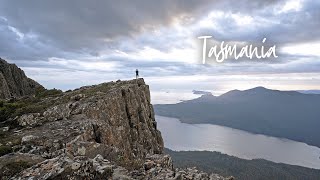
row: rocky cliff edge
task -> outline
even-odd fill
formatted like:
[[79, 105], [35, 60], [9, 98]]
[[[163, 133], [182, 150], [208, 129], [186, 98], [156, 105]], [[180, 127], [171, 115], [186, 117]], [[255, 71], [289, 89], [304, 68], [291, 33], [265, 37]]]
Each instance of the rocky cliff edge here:
[[0, 147], [8, 147], [10, 153], [0, 156], [0, 178], [5, 179], [112, 179], [225, 179], [221, 176], [214, 174], [209, 175], [194, 168], [182, 169], [174, 169], [170, 156], [163, 154], [163, 141], [155, 120], [153, 107], [150, 102], [150, 95], [149, 86], [145, 84], [144, 79], [134, 79], [136, 80], [111, 82], [93, 86], [87, 86], [71, 91], [46, 96], [36, 100], [31, 98], [27, 101], [32, 103], [28, 106], [38, 107], [29, 112], [9, 119], [15, 126], [2, 127], [2, 137]]

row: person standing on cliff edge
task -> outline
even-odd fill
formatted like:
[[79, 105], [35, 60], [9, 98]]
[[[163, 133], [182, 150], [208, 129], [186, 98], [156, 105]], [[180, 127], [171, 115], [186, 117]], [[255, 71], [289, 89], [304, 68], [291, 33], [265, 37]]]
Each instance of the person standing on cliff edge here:
[[136, 72], [136, 79], [140, 78], [139, 77], [139, 72], [137, 68], [135, 72]]

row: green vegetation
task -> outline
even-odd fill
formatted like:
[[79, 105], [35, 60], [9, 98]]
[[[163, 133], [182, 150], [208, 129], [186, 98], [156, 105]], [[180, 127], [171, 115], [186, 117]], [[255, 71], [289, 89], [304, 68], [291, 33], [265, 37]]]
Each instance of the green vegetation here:
[[276, 163], [269, 161], [261, 159], [249, 160], [242, 159], [217, 152], [201, 151], [184, 151], [178, 152], [167, 149], [165, 151], [172, 156], [174, 165], [181, 168], [197, 166], [201, 170], [210, 173], [215, 173], [220, 174], [224, 176], [234, 176], [238, 180], [257, 180], [255, 179], [264, 180], [278, 180], [299, 180], [304, 179], [313, 180], [320, 180], [320, 170], [313, 169], [297, 166], [284, 164], [280, 163]]
[[[21, 137], [17, 135], [12, 135], [14, 134], [10, 132], [6, 132], [0, 131], [0, 144], [3, 144], [0, 147], [0, 156], [2, 156], [9, 153], [14, 152], [20, 147], [15, 145], [21, 145]], [[6, 145], [9, 143], [11, 145]]]
[[10, 179], [10, 177], [11, 177], [25, 169], [31, 167], [30, 163], [29, 163], [25, 161], [19, 161], [15, 162], [11, 162], [3, 166], [0, 170], [0, 177], [3, 179]]
[[[7, 101], [3, 100], [0, 100], [0, 123], [8, 120], [8, 119], [28, 113], [40, 113], [44, 111], [45, 109], [54, 104], [52, 100], [42, 101], [45, 99], [58, 97], [63, 95], [63, 91], [55, 89], [50, 90], [42, 89], [44, 88], [39, 88], [39, 90], [38, 88], [34, 97], [26, 97], [19, 99], [15, 99]], [[12, 121], [5, 124], [11, 126], [15, 126], [18, 124], [11, 124], [15, 122]]]
[[55, 89], [47, 90], [42, 88], [38, 88], [36, 91], [35, 97], [38, 98], [56, 97], [61, 95], [63, 92], [60, 90], [53, 88]]
[[0, 101], [0, 122], [2, 122], [6, 120], [10, 117], [15, 114], [16, 110], [24, 106], [22, 105], [24, 104], [17, 102], [10, 102]]
[[12, 148], [9, 146], [0, 146], [0, 156], [3, 156], [4, 155], [12, 152]]

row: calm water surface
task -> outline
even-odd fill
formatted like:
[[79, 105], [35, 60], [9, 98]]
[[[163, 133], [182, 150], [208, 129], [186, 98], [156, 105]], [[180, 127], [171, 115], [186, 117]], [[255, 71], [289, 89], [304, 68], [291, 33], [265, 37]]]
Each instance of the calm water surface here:
[[313, 168], [320, 169], [320, 148], [303, 143], [286, 139], [279, 138], [256, 134], [249, 133], [245, 131], [230, 128], [222, 126], [207, 124], [189, 124], [181, 123], [178, 119], [160, 116], [156, 116], [156, 120], [158, 123], [158, 127], [161, 132], [164, 139], [165, 147], [176, 151], [191, 150], [205, 150], [222, 152], [222, 153], [239, 157], [245, 159], [256, 159], [261, 158], [275, 162], [279, 162], [289, 164], [303, 166]]

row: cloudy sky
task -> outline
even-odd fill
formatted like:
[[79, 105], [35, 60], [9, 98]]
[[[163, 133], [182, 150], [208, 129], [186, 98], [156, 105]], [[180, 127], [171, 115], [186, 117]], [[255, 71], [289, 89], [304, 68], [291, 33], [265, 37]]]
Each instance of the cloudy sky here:
[[[284, 90], [320, 89], [320, 1], [308, 0], [158, 0], [121, 0], [117, 1], [105, 0], [57, 0], [53, 1], [33, 0], [24, 1], [14, 0], [0, 0], [0, 57], [21, 67], [27, 75], [36, 80], [48, 88], [72, 89], [80, 86], [121, 79], [132, 79], [136, 68], [140, 69], [140, 74], [151, 87], [155, 103], [167, 102], [173, 97], [181, 99], [190, 98], [190, 93], [193, 89], [210, 91], [217, 95], [232, 89], [246, 89], [258, 86]], [[222, 41], [255, 44], [261, 42], [263, 38], [267, 38], [267, 42], [277, 46], [278, 59], [250, 60], [227, 60], [222, 63], [206, 64], [201, 64], [201, 41], [196, 37], [210, 34], [218, 42]]]

